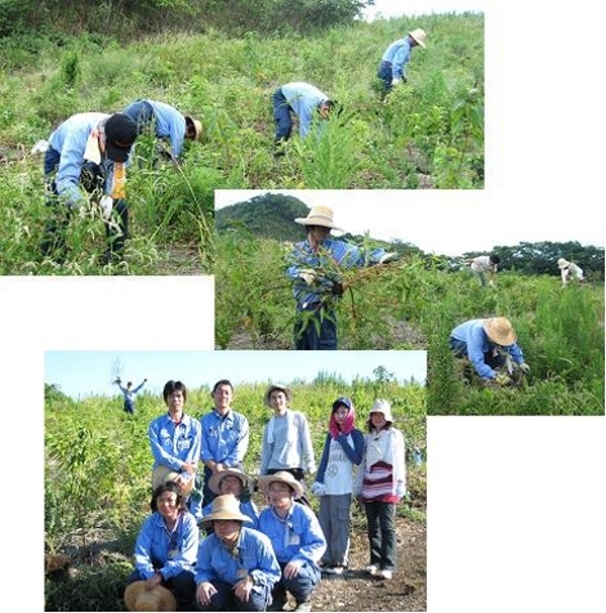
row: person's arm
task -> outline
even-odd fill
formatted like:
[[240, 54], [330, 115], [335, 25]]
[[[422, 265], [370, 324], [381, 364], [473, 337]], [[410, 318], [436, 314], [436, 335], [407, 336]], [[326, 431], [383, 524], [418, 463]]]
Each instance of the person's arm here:
[[515, 363], [520, 364], [524, 364], [524, 359], [522, 349], [515, 342], [514, 344], [506, 348], [507, 351], [511, 356]]
[[393, 428], [393, 442], [392, 451], [393, 453], [392, 464], [394, 468], [394, 475], [396, 483], [396, 493], [400, 498], [406, 495], [406, 487], [405, 444], [403, 435], [401, 431]]
[[281, 570], [270, 542], [266, 537], [265, 538], [256, 540], [256, 547], [257, 553], [258, 567], [248, 572], [255, 585], [268, 585], [271, 587], [277, 583], [281, 578]]
[[316, 470], [316, 466], [312, 441], [310, 431], [309, 424], [305, 416], [301, 413], [299, 414], [300, 430], [300, 447], [302, 466], [307, 473], [314, 473]]
[[139, 572], [144, 580], [148, 579], [155, 574], [154, 566], [153, 566], [151, 554], [152, 536], [152, 527], [151, 520], [149, 517], [144, 523], [137, 537], [135, 545], [135, 567]]
[[342, 433], [341, 432], [337, 438], [337, 442], [342, 446], [344, 452], [350, 461], [355, 465], [359, 465], [362, 460], [364, 444], [363, 435], [359, 430], [355, 429], [351, 432], [353, 447], [350, 444], [347, 436]]
[[248, 420], [242, 415], [238, 415], [236, 419], [239, 427], [238, 437], [235, 446], [223, 462], [229, 466], [235, 466], [242, 465], [248, 449], [249, 443], [250, 432]]
[[496, 377], [496, 373], [491, 367], [486, 364], [484, 352], [485, 342], [484, 332], [481, 327], [477, 326], [469, 331], [466, 340], [468, 357], [477, 373], [484, 379], [492, 379]]
[[133, 394], [135, 394], [141, 389], [142, 389], [147, 380], [148, 379], [144, 379], [141, 384], [134, 389], [132, 391]]
[[[269, 463], [273, 450], [273, 443], [270, 444], [268, 441], [268, 433], [269, 423], [264, 426], [261, 453], [260, 467], [259, 474], [264, 476], [267, 472]], [[275, 418], [271, 417], [270, 420]]]
[[358, 469], [355, 474], [354, 478], [353, 489], [353, 495], [356, 499], [361, 494], [363, 483], [365, 470], [366, 456], [366, 437], [364, 436], [363, 442], [363, 446], [362, 461], [361, 461]]
[[85, 200], [79, 185], [80, 174], [83, 163], [83, 158], [85, 143], [83, 144], [80, 134], [74, 133], [66, 136], [60, 155], [60, 161], [55, 181], [57, 192], [61, 200], [70, 208], [74, 208], [82, 204]]
[[395, 55], [392, 65], [392, 79], [402, 79], [405, 83], [407, 80], [407, 76], [405, 70], [405, 64], [409, 61], [410, 53], [410, 43], [407, 43], [400, 46]]
[[313, 511], [307, 507], [300, 505], [297, 510], [302, 514], [296, 521], [300, 539], [300, 543], [297, 553], [291, 558], [291, 562], [302, 561], [308, 561], [317, 564], [320, 560], [326, 549], [327, 545], [324, 534], [317, 518]]
[[329, 451], [331, 440], [330, 434], [327, 434], [324, 445], [320, 462], [315, 480], [316, 482], [320, 483], [324, 483], [324, 478], [329, 456]]

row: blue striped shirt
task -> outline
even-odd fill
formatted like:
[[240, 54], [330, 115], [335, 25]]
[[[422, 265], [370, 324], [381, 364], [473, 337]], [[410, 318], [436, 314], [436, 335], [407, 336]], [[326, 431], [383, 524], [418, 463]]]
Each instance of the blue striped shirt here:
[[[377, 248], [369, 252], [352, 244], [328, 237], [320, 245], [318, 251], [314, 251], [308, 239], [296, 244], [289, 257], [290, 265], [287, 269], [286, 273], [288, 277], [294, 280], [293, 289], [293, 294], [298, 306], [321, 303], [323, 297], [330, 293], [333, 283], [339, 275], [339, 268], [360, 268], [378, 263], [385, 250]], [[333, 280], [324, 275], [320, 274], [312, 284], [308, 284], [304, 279], [300, 278], [300, 273], [305, 269], [312, 269], [317, 272], [323, 270], [329, 272]]]

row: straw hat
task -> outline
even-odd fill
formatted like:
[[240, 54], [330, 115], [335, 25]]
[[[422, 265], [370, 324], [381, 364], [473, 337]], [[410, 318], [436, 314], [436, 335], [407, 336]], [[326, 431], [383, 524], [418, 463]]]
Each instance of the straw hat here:
[[483, 322], [483, 326], [486, 333], [490, 340], [499, 345], [504, 346], [508, 346], [512, 345], [516, 342], [517, 338], [516, 334], [509, 320], [503, 317], [486, 318]]
[[408, 33], [408, 35], [412, 37], [417, 43], [417, 44], [423, 48], [426, 48], [424, 41], [426, 37], [426, 32], [422, 29], [418, 28]]
[[155, 586], [152, 590], [145, 590], [146, 581], [137, 581], [127, 586], [124, 596], [125, 605], [127, 610], [132, 611], [155, 611], [160, 612], [177, 610], [177, 604], [174, 596], [168, 589], [160, 585]]
[[190, 116], [186, 116], [186, 122], [191, 122], [194, 128], [194, 140], [200, 140], [200, 139], [202, 135], [202, 125], [200, 121], [195, 119]]
[[567, 268], [570, 265], [568, 261], [563, 258], [559, 258], [557, 262], [558, 267], [561, 269]]
[[331, 208], [319, 205], [313, 207], [305, 218], [295, 218], [295, 223], [306, 226], [318, 226], [325, 227], [341, 231], [344, 231], [340, 228], [336, 227], [333, 223], [333, 212]]
[[241, 513], [240, 508], [240, 504], [237, 498], [231, 494], [217, 496], [213, 501], [210, 514], [203, 517], [201, 522], [210, 522], [216, 520], [232, 520], [246, 522], [251, 522], [252, 520], [247, 516]]
[[393, 423], [393, 417], [392, 413], [391, 404], [387, 400], [383, 399], [377, 399], [374, 403], [370, 410], [368, 422], [370, 423], [371, 415], [374, 413], [382, 413], [386, 421], [386, 422]]
[[277, 390], [281, 391], [285, 394], [287, 402], [290, 402], [292, 399], [292, 394], [289, 388], [283, 385], [279, 384], [271, 384], [267, 389], [264, 396], [264, 401], [267, 406], [269, 406], [269, 398], [272, 391]]
[[[158, 487], [164, 483], [176, 480], [181, 474], [165, 466], [158, 466], [153, 470], [152, 481], [152, 487], [154, 491]], [[181, 490], [184, 495], [187, 495], [193, 490], [195, 479], [193, 475], [187, 481], [184, 488]]]
[[251, 479], [246, 474], [239, 470], [234, 468], [229, 468], [214, 472], [209, 480], [208, 485], [211, 491], [215, 494], [220, 494], [220, 484], [223, 479], [228, 476], [236, 476], [241, 480], [243, 489], [251, 490]]
[[303, 485], [290, 473], [286, 471], [278, 471], [276, 473], [259, 477], [258, 482], [259, 487], [264, 494], [268, 494], [268, 490], [271, 483], [278, 482], [283, 483], [291, 487], [294, 491], [294, 498], [297, 499], [304, 495], [304, 490]]

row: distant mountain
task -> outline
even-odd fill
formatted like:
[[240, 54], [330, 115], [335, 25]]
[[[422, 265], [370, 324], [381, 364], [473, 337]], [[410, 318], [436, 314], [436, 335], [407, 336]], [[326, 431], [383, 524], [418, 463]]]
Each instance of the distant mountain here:
[[215, 211], [215, 227], [217, 231], [222, 232], [229, 229], [245, 229], [255, 236], [294, 242], [305, 239], [305, 232], [303, 226], [294, 222], [294, 218], [306, 217], [311, 208], [294, 196], [268, 193], [260, 196], [254, 196], [249, 200], [225, 207]]

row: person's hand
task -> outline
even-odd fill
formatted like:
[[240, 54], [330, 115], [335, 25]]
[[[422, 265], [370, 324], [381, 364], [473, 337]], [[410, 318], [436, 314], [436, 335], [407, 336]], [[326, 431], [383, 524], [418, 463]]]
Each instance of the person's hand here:
[[253, 581], [251, 577], [247, 574], [246, 578], [242, 579], [233, 585], [232, 589], [233, 589], [236, 596], [240, 601], [244, 602], [248, 602], [250, 597], [250, 593], [253, 587]]
[[182, 470], [190, 474], [194, 473], [196, 470], [196, 466], [194, 463], [190, 462], [183, 462], [182, 466]]
[[103, 218], [106, 220], [109, 220], [111, 213], [113, 209], [113, 197], [106, 195], [101, 198], [99, 203], [101, 208]]
[[488, 285], [488, 286], [492, 287], [496, 286], [495, 285], [493, 280], [489, 280]]
[[291, 560], [284, 568], [283, 574], [285, 579], [291, 579], [295, 577], [299, 574], [300, 569], [302, 565], [302, 561], [293, 561]]
[[196, 592], [196, 598], [199, 603], [203, 605], [207, 605], [210, 604], [211, 597], [217, 593], [217, 589], [209, 582], [203, 582], [198, 585]]
[[316, 273], [311, 269], [302, 269], [299, 273], [299, 278], [301, 278], [309, 285], [313, 283], [315, 281], [316, 277]]
[[399, 78], [393, 78], [391, 84], [393, 88], [401, 83], [401, 79]]
[[157, 572], [147, 579], [145, 583], [145, 589], [149, 591], [153, 590], [156, 586], [160, 585], [162, 581], [162, 577], [161, 573]]
[[319, 497], [326, 495], [326, 487], [324, 483], [321, 483], [317, 481], [316, 481], [311, 485], [310, 489], [313, 494]]
[[397, 481], [396, 486], [396, 494], [399, 498], [403, 498], [406, 494], [406, 489], [405, 485], [403, 481]]
[[530, 366], [526, 363], [521, 363], [523, 364], [519, 364], [519, 368], [524, 374], [528, 374], [530, 370]]
[[148, 379], [146, 377], [143, 381], [144, 383], [147, 382]]
[[496, 383], [501, 386], [507, 386], [511, 384], [513, 382], [511, 378], [507, 375], [500, 373], [494, 378], [495, 383]]
[[400, 256], [399, 253], [395, 252], [390, 252], [382, 255], [379, 260], [379, 263], [382, 264], [398, 260]]

